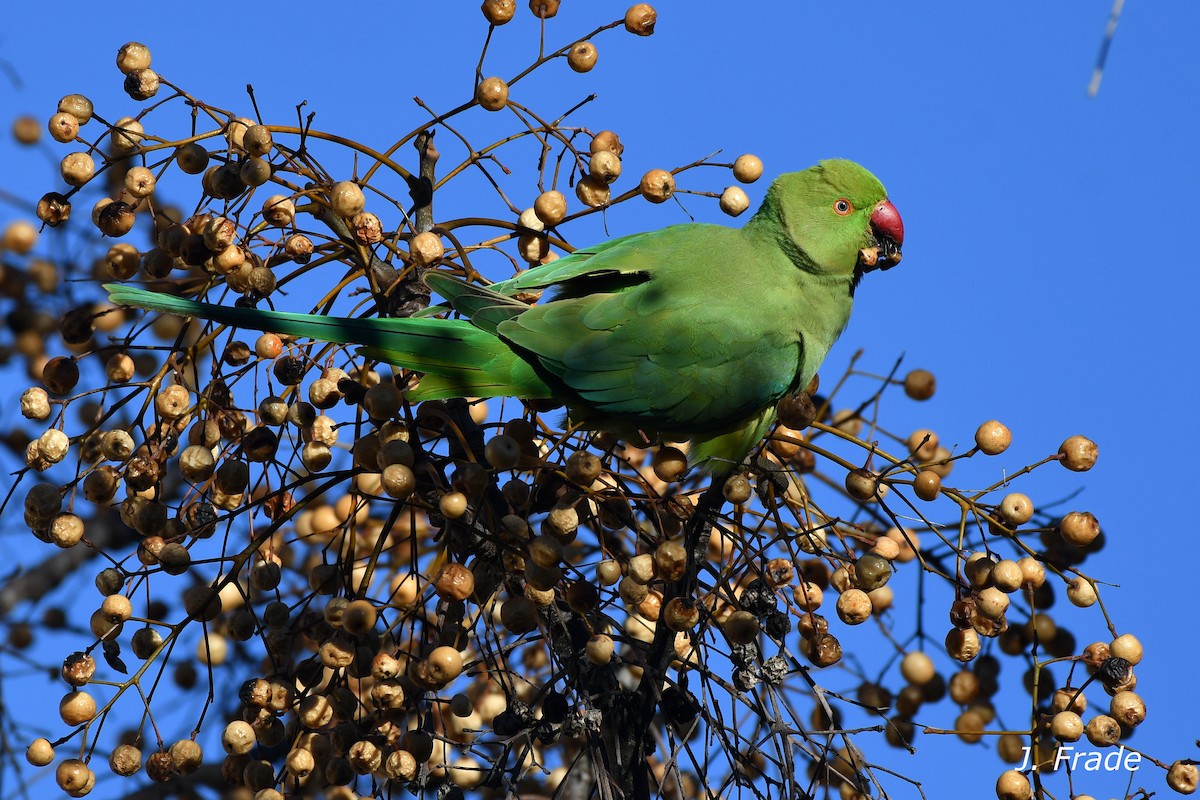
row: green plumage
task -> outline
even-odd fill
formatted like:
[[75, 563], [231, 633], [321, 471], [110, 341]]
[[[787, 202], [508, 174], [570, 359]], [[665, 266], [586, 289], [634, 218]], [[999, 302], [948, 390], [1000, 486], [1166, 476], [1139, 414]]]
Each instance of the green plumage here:
[[[466, 319], [408, 318], [334, 318], [211, 305], [120, 286], [109, 286], [112, 302], [254, 329], [360, 346], [363, 355], [425, 373], [418, 387], [407, 393], [412, 401], [464, 396], [558, 397], [568, 405], [572, 420], [594, 429], [612, 429], [627, 438], [692, 439], [692, 460], [721, 473], [738, 464], [774, 421], [774, 405], [784, 394], [805, 388], [848, 320], [855, 286], [866, 268], [859, 251], [881, 247], [897, 261], [902, 227], [877, 178], [851, 161], [828, 161], [807, 170], [778, 177], [756, 215], [741, 229], [705, 224], [686, 224], [612, 240], [485, 288], [442, 273], [428, 272], [426, 282]], [[516, 292], [549, 289], [541, 303], [531, 307], [513, 298]]]

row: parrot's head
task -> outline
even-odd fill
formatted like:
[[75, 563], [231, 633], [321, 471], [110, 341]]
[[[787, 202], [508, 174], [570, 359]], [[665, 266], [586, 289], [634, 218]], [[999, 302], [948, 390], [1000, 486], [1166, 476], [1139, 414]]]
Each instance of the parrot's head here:
[[805, 170], [780, 176], [771, 186], [760, 214], [772, 217], [790, 243], [804, 253], [805, 267], [817, 273], [849, 279], [851, 293], [864, 273], [877, 269], [889, 269], [900, 262], [904, 231], [902, 219], [879, 180], [859, 164], [848, 160], [827, 160]]

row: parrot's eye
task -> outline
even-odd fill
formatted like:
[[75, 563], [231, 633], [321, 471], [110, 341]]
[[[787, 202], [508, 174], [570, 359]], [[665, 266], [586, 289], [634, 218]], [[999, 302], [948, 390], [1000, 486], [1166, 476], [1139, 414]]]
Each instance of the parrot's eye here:
[[849, 214], [854, 210], [853, 206], [846, 198], [839, 198], [833, 205], [834, 210], [840, 215], [844, 216]]

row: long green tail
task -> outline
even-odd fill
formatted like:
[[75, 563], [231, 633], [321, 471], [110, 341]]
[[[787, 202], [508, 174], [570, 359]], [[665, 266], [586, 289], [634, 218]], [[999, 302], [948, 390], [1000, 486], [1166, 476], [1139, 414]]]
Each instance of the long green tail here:
[[504, 341], [464, 320], [416, 318], [348, 318], [302, 314], [216, 305], [115, 284], [105, 285], [112, 303], [207, 320], [236, 327], [359, 346], [359, 352], [366, 357], [426, 373], [419, 386], [407, 394], [412, 401], [470, 396], [479, 397], [513, 396], [532, 399], [552, 397], [550, 387]]

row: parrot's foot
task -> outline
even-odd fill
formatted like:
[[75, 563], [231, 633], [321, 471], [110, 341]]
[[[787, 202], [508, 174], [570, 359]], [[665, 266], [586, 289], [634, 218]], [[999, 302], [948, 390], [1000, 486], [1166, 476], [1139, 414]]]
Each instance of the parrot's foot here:
[[788, 490], [790, 483], [788, 472], [777, 462], [771, 460], [761, 453], [752, 456], [747, 470], [756, 477], [756, 490], [761, 500], [765, 503], [770, 493], [780, 497]]

